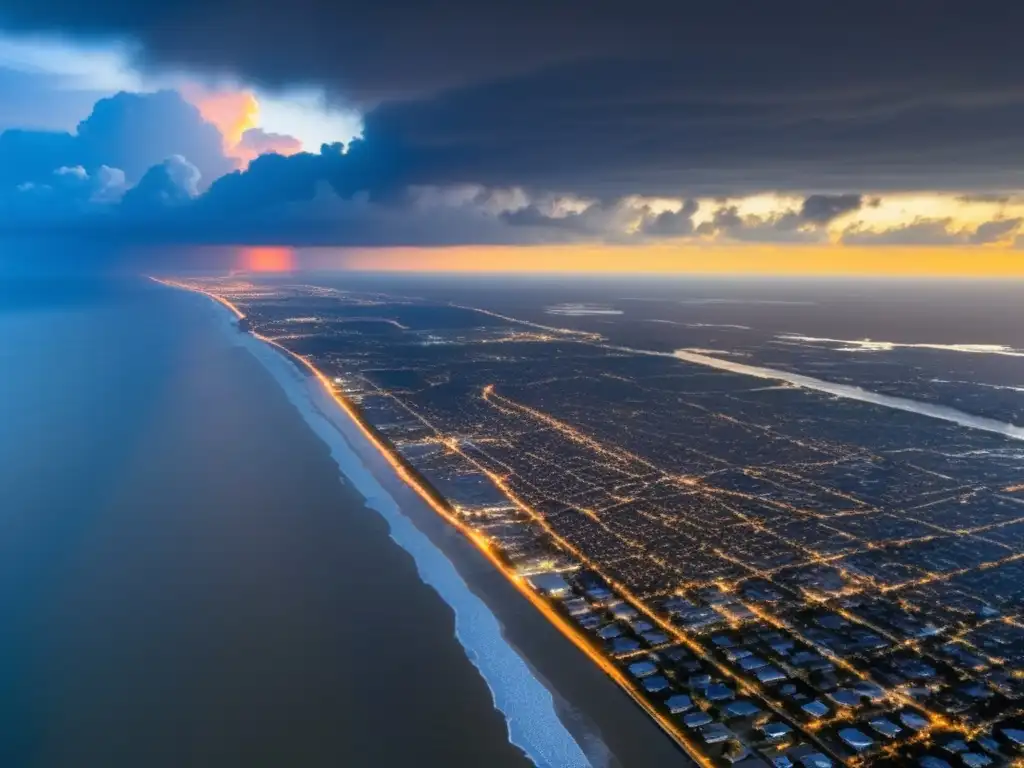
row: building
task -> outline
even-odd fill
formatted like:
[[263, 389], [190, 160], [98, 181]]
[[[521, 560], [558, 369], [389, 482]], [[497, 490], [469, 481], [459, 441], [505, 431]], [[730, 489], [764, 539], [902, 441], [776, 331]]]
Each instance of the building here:
[[568, 583], [560, 574], [551, 572], [537, 574], [527, 577], [530, 584], [537, 591], [550, 597], [558, 598], [566, 596], [570, 594], [570, 588]]

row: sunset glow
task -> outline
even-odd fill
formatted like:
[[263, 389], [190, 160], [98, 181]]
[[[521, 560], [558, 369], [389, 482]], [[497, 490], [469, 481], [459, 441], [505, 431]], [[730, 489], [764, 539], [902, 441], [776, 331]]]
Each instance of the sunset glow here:
[[258, 144], [254, 145], [245, 141], [246, 132], [260, 127], [260, 104], [255, 94], [247, 90], [231, 90], [209, 91], [197, 86], [190, 86], [183, 89], [184, 96], [198, 109], [204, 120], [216, 126], [223, 136], [223, 148], [226, 155], [236, 160], [242, 169], [259, 155], [269, 152], [288, 155], [301, 151], [301, 143], [291, 137], [274, 134], [263, 134]]
[[1024, 278], [1024, 260], [1018, 250], [990, 247], [858, 247], [835, 245], [690, 245], [657, 244], [641, 246], [590, 245], [516, 246], [465, 246], [442, 248], [396, 248], [310, 249], [302, 251], [302, 266], [321, 269], [338, 268], [365, 271], [453, 272], [592, 273], [667, 273], [720, 275], [786, 275], [927, 277]]
[[235, 266], [236, 271], [265, 273], [293, 271], [296, 267], [295, 251], [290, 247], [246, 247], [239, 250]]

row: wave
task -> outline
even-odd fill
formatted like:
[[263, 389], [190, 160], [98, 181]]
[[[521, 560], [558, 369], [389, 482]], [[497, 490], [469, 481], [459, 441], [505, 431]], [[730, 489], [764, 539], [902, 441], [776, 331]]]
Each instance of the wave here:
[[284, 354], [246, 333], [239, 332], [233, 315], [227, 326], [234, 340], [246, 348], [272, 375], [315, 434], [326, 443], [343, 477], [363, 496], [367, 505], [387, 521], [392, 539], [413, 557], [420, 579], [435, 590], [454, 612], [456, 638], [487, 684], [497, 709], [505, 716], [510, 743], [519, 748], [539, 768], [590, 766], [590, 761], [559, 718], [552, 694], [534, 675], [526, 662], [504, 638], [501, 624], [484, 602], [474, 594], [445, 554], [403, 514], [399, 506], [375, 474], [367, 466], [360, 454], [376, 451], [323, 387], [312, 377], [299, 370]]

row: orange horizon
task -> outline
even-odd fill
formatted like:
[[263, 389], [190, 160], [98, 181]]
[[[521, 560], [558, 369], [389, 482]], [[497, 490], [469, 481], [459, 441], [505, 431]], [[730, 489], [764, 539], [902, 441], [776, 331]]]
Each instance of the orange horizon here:
[[794, 276], [1024, 278], [1024, 252], [1009, 248], [978, 246], [917, 247], [913, 246], [881, 247], [830, 245], [794, 245], [657, 244], [641, 245], [523, 245], [423, 247], [298, 248], [294, 265], [308, 268], [398, 272], [659, 274], [684, 274], [734, 276]]

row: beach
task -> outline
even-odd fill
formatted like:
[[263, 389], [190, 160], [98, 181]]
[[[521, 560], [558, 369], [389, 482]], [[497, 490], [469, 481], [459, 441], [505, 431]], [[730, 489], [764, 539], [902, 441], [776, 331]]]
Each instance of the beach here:
[[[313, 430], [329, 445], [346, 481], [367, 495], [368, 504], [388, 520], [393, 538], [414, 554], [422, 578], [436, 588], [456, 613], [456, 634], [491, 689], [496, 705], [506, 716], [512, 742], [520, 745], [536, 765], [688, 765], [683, 753], [625, 693], [562, 634], [465, 537], [446, 522], [396, 473], [393, 466], [311, 372], [284, 352], [231, 327], [237, 338], [268, 369]], [[452, 565], [462, 585], [454, 590], [434, 570], [446, 571]], [[466, 589], [484, 603], [466, 610], [473, 615], [464, 620]], [[497, 619], [498, 638], [478, 627], [492, 617]], [[227, 307], [219, 307], [230, 323], [233, 319]]]
[[509, 742], [507, 721], [494, 706], [492, 693], [455, 637], [452, 610], [419, 576], [414, 559], [391, 539], [387, 523], [340, 476], [326, 444], [312, 433], [259, 361], [218, 328], [220, 310], [202, 298], [134, 282], [121, 286], [90, 286], [59, 292], [40, 284], [35, 304], [0, 310], [0, 354], [6, 374], [0, 392], [10, 408], [0, 436], [0, 480], [6, 492], [0, 515], [0, 598], [1, 764], [34, 768], [151, 766], [530, 765], [523, 752]]

